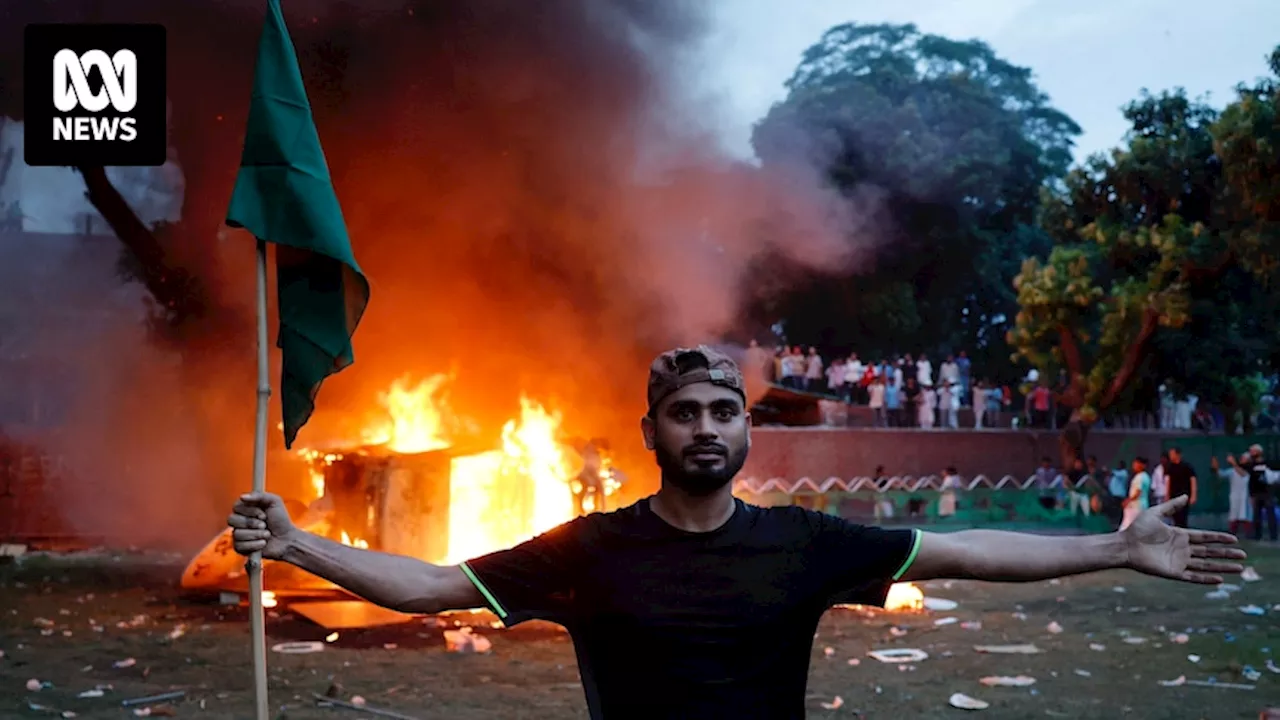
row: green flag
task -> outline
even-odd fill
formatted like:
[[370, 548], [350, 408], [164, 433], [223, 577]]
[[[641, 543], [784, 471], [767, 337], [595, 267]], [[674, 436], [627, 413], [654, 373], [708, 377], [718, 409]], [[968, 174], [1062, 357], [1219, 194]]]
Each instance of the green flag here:
[[369, 299], [369, 285], [355, 260], [306, 95], [297, 58], [277, 0], [268, 0], [268, 12], [261, 35], [241, 165], [226, 218], [227, 225], [246, 228], [262, 241], [276, 245], [279, 322], [278, 344], [283, 354], [281, 396], [286, 447], [291, 447], [297, 434], [311, 416], [322, 381], [354, 361], [351, 338]]

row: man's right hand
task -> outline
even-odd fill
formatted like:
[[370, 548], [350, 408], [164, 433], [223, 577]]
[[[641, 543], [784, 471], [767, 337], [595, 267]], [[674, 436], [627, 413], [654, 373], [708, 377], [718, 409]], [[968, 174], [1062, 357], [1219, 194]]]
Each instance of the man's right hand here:
[[275, 494], [254, 492], [242, 495], [229, 516], [227, 523], [232, 528], [233, 546], [236, 552], [247, 556], [254, 552], [261, 552], [264, 559], [281, 560], [292, 537], [297, 531], [281, 498]]

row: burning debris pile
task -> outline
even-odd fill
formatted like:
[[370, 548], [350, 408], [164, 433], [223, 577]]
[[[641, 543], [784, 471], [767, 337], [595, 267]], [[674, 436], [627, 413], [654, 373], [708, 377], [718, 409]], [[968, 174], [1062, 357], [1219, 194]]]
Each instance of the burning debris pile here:
[[[297, 453], [309, 466], [310, 498], [286, 498], [300, 528], [352, 546], [376, 549], [416, 557], [432, 563], [451, 564], [524, 541], [578, 515], [605, 508], [621, 487], [625, 477], [611, 464], [606, 441], [596, 440], [575, 441], [561, 437], [561, 415], [526, 397], [521, 397], [520, 414], [503, 424], [497, 447], [487, 442], [475, 423], [450, 409], [446, 398], [447, 376], [436, 375], [415, 383], [404, 377], [379, 396], [384, 421], [363, 429], [359, 440], [342, 447], [306, 448]], [[242, 591], [248, 582], [231, 547], [229, 531], [224, 531], [189, 564], [181, 583], [186, 589]], [[266, 574], [274, 592], [333, 589], [325, 582], [287, 566], [273, 565]]]

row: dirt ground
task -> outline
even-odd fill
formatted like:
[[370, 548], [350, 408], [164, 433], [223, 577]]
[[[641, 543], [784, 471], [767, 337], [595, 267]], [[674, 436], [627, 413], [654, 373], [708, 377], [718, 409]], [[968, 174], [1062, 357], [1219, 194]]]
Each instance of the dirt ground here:
[[[1280, 629], [1280, 548], [1246, 544], [1261, 580], [1244, 583], [1225, 600], [1205, 597], [1212, 588], [1182, 586], [1117, 572], [1018, 587], [956, 582], [928, 584], [925, 594], [958, 602], [955, 611], [903, 614], [837, 609], [824, 619], [815, 643], [807, 702], [810, 718], [950, 718], [967, 714], [947, 704], [952, 693], [963, 693], [991, 704], [976, 714], [986, 718], [1255, 718], [1266, 702], [1280, 703]], [[133, 718], [133, 708], [151, 708], [151, 716], [250, 718], [253, 714], [249, 637], [244, 609], [182, 599], [174, 586], [182, 565], [165, 558], [95, 556], [33, 557], [0, 568], [0, 717]], [[493, 642], [492, 652], [480, 656], [446, 652], [440, 620], [432, 618], [378, 630], [342, 633], [320, 653], [269, 656], [272, 708], [288, 718], [372, 717], [349, 709], [318, 707], [311, 693], [325, 693], [337, 681], [341, 700], [361, 695], [369, 706], [417, 717], [540, 719], [586, 717], [571, 644], [559, 627], [531, 624], [507, 632], [489, 629], [484, 618], [452, 617], [447, 624], [470, 622]], [[268, 619], [269, 642], [325, 639], [326, 632], [280, 607]], [[887, 648], [919, 648], [930, 656], [907, 666], [880, 663], [866, 653]], [[1034, 643], [1042, 652], [1034, 655], [982, 654], [974, 646]], [[1035, 677], [1029, 687], [985, 687], [978, 679], [995, 675]], [[122, 700], [185, 690], [180, 700], [121, 708]], [[1247, 684], [1254, 689], [1160, 684], [1178, 679]], [[1266, 609], [1261, 617], [1240, 611], [1250, 604]], [[78, 697], [99, 688], [101, 697]]]

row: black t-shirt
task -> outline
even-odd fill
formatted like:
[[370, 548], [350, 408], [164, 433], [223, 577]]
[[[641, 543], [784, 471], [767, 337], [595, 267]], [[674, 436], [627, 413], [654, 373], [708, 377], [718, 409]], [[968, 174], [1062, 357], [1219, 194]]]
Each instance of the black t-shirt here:
[[1248, 486], [1248, 492], [1250, 496], [1266, 495], [1268, 489], [1267, 476], [1268, 466], [1266, 462], [1250, 461], [1241, 464], [1241, 467], [1247, 471], [1249, 475]]
[[860, 526], [837, 517], [797, 507], [762, 508], [737, 500], [734, 514], [719, 530], [691, 534], [672, 527], [652, 512], [647, 499], [629, 507], [577, 518], [515, 547], [470, 560], [462, 567], [506, 627], [535, 617], [564, 624], [573, 638], [592, 720], [691, 718], [802, 718], [810, 653], [819, 617], [835, 603], [884, 604], [889, 586], [907, 570], [919, 547], [919, 531]]
[[1168, 486], [1168, 495], [1170, 499], [1185, 495], [1190, 495], [1192, 478], [1196, 476], [1193, 469], [1187, 462], [1179, 462], [1166, 464], [1165, 474]]

